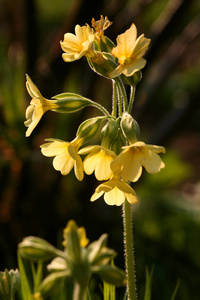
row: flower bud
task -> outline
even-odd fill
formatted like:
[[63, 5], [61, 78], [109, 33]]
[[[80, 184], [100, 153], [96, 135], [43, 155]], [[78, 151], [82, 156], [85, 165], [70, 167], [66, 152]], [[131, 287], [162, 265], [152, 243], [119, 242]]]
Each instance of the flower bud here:
[[77, 94], [73, 93], [63, 93], [53, 97], [53, 99], [55, 99], [57, 100], [56, 105], [57, 103], [57, 107], [54, 109], [53, 110], [57, 112], [66, 113], [70, 113], [75, 112], [85, 107], [93, 104], [93, 102], [92, 101]]
[[99, 275], [103, 280], [111, 284], [113, 284], [117, 286], [125, 285], [126, 281], [125, 272], [115, 266], [113, 266], [106, 264], [108, 265], [104, 265], [96, 266], [92, 267], [92, 272]]
[[6, 268], [4, 272], [0, 272], [0, 295], [3, 299], [7, 300], [14, 299], [14, 295], [15, 293], [19, 287], [20, 283], [20, 275], [18, 270], [16, 269], [15, 271], [13, 270], [8, 271]]
[[76, 263], [80, 261], [81, 255], [81, 249], [85, 247], [88, 244], [89, 240], [87, 239], [85, 229], [82, 227], [78, 228], [78, 227], [75, 221], [71, 220], [70, 220], [64, 230], [64, 239], [63, 244], [65, 247], [66, 251], [70, 258], [71, 259]]
[[103, 119], [104, 121], [105, 117], [96, 117], [94, 118], [88, 119], [81, 124], [78, 129], [76, 134], [79, 139], [83, 139], [84, 143], [85, 143], [91, 139], [96, 133], [97, 132], [102, 121]]
[[59, 272], [55, 272], [49, 275], [43, 280], [36, 293], [37, 296], [41, 296], [45, 298], [51, 295], [57, 291], [62, 283], [62, 279], [72, 276], [71, 275], [70, 269], [65, 271]]
[[140, 70], [138, 71], [132, 75], [133, 76], [128, 77], [123, 74], [120, 75], [121, 78], [124, 83], [129, 85], [133, 87], [137, 87], [136, 86], [141, 79], [142, 77], [142, 73]]
[[137, 122], [133, 119], [131, 115], [126, 112], [124, 114], [123, 112], [121, 123], [120, 125], [123, 133], [126, 138], [127, 138], [130, 143], [130, 144], [134, 143], [138, 140], [139, 136], [139, 126]]
[[88, 59], [88, 63], [92, 70], [98, 74], [102, 76], [110, 79], [110, 77], [108, 75], [109, 72], [114, 70], [117, 66], [117, 60], [109, 53], [103, 52], [103, 55], [101, 52], [96, 58], [92, 60], [93, 59]]
[[111, 144], [114, 139], [118, 134], [119, 123], [118, 122], [116, 119], [110, 119], [103, 128], [101, 132], [102, 136], [102, 140], [101, 145], [107, 148], [109, 148]]
[[25, 258], [34, 261], [39, 261], [37, 260], [44, 261], [45, 261], [53, 258], [58, 255], [59, 251], [53, 246], [49, 243], [43, 239], [38, 237], [29, 236], [29, 237], [24, 238], [24, 239], [18, 246], [20, 255]]

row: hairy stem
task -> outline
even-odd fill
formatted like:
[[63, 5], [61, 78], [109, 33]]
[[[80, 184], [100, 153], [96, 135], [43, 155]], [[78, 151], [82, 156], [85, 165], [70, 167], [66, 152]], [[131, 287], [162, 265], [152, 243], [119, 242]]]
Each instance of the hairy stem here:
[[124, 233], [125, 254], [126, 275], [127, 277], [127, 283], [128, 299], [131, 300], [136, 300], [137, 298], [136, 290], [135, 265], [133, 249], [133, 238], [132, 225], [131, 206], [130, 204], [126, 199], [123, 205], [123, 213]]

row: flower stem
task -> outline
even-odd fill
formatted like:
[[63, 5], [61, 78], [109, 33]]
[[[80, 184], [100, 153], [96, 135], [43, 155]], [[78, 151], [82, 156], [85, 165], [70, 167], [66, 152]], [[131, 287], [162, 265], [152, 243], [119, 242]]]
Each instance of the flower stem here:
[[137, 298], [136, 290], [135, 275], [135, 264], [133, 250], [133, 240], [132, 223], [131, 210], [131, 206], [130, 204], [126, 199], [123, 205], [123, 214], [124, 234], [125, 254], [125, 261], [126, 269], [127, 283], [128, 299], [131, 300], [136, 300]]
[[74, 288], [73, 299], [76, 300], [86, 300], [87, 298], [87, 284], [86, 286], [82, 286], [77, 282], [74, 283]]
[[128, 113], [131, 114], [131, 112], [134, 100], [135, 93], [135, 89], [137, 88], [131, 86], [130, 99], [128, 109]]
[[115, 116], [116, 118], [117, 114], [117, 88], [116, 84], [114, 80], [112, 80], [113, 89], [112, 102], [112, 116]]

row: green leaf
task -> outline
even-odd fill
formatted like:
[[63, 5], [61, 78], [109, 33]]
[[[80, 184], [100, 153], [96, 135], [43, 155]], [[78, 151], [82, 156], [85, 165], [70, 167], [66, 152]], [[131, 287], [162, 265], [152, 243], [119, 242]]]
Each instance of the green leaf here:
[[27, 276], [26, 271], [24, 266], [23, 261], [21, 257], [18, 252], [18, 264], [20, 273], [21, 285], [21, 290], [22, 300], [32, 300], [32, 296], [30, 295], [32, 295], [31, 290]]
[[33, 280], [34, 292], [38, 290], [38, 288], [42, 281], [43, 269], [43, 264], [41, 262], [37, 263], [37, 271], [36, 269], [33, 262], [31, 262], [31, 267], [33, 276]]
[[152, 267], [150, 274], [147, 267], [146, 270], [146, 280], [145, 289], [145, 293], [144, 300], [151, 300], [151, 288], [153, 275], [154, 269], [154, 267]]
[[175, 298], [180, 285], [180, 280], [178, 280], [173, 293], [171, 299], [172, 300], [176, 299]]
[[104, 281], [103, 284], [104, 300], [115, 300], [115, 285], [111, 284], [108, 283]]

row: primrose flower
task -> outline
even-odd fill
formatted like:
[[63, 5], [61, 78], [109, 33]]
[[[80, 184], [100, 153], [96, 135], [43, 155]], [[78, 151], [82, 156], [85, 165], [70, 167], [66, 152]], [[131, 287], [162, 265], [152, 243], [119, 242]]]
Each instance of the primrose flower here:
[[65, 53], [61, 54], [65, 62], [71, 62], [79, 59], [83, 56], [85, 56], [89, 58], [93, 57], [95, 54], [93, 50], [94, 32], [92, 28], [87, 24], [84, 26], [76, 25], [75, 28], [75, 35], [71, 33], [66, 33], [64, 36], [64, 42], [60, 41], [61, 47]]
[[137, 31], [136, 26], [132, 23], [131, 27], [122, 34], [117, 37], [117, 46], [112, 49], [112, 55], [118, 58], [119, 66], [114, 70], [108, 73], [109, 77], [113, 78], [118, 76], [123, 73], [124, 75], [128, 77], [132, 75], [136, 72], [144, 67], [146, 63], [146, 61], [142, 56], [144, 55], [148, 48], [150, 41], [151, 40], [146, 38], [145, 39], [144, 34], [140, 35], [137, 39]]
[[30, 104], [26, 110], [26, 119], [27, 119], [24, 123], [26, 127], [28, 127], [26, 134], [27, 138], [30, 135], [39, 122], [41, 118], [46, 111], [55, 109], [59, 106], [55, 103], [58, 101], [54, 100], [49, 100], [44, 98], [41, 94], [39, 90], [36, 86], [32, 81], [28, 75], [26, 75], [26, 87], [29, 94], [32, 98]]
[[113, 173], [109, 181], [103, 183], [98, 186], [95, 191], [90, 200], [93, 202], [99, 198], [104, 194], [104, 198], [105, 202], [109, 205], [115, 205], [120, 206], [127, 198], [127, 201], [131, 204], [138, 202], [138, 200], [135, 191], [126, 183], [121, 180], [120, 177], [119, 173]]
[[102, 146], [96, 145], [92, 146], [89, 146], [84, 148], [79, 151], [79, 154], [85, 154], [89, 153], [86, 157], [83, 162], [83, 167], [86, 174], [90, 175], [94, 172], [95, 172], [95, 176], [97, 180], [101, 181], [102, 180], [107, 180], [111, 177], [112, 173], [110, 166], [111, 162], [116, 158], [116, 154], [112, 151]]
[[96, 21], [93, 17], [92, 20], [92, 26], [95, 30], [95, 36], [97, 39], [98, 41], [101, 37], [102, 38], [104, 42], [104, 39], [105, 41], [104, 32], [108, 27], [112, 25], [112, 22], [109, 21], [106, 15], [105, 19], [101, 14], [100, 19], [101, 20]]
[[51, 139], [45, 139], [45, 141], [49, 141], [41, 146], [41, 150], [42, 154], [48, 157], [51, 157], [56, 156], [53, 160], [53, 166], [56, 170], [61, 172], [62, 175], [68, 175], [74, 166], [75, 177], [76, 176], [79, 181], [81, 181], [82, 180], [84, 175], [83, 170], [82, 162], [81, 158], [78, 153], [78, 150], [82, 143], [82, 139], [75, 138], [72, 142], [67, 142], [57, 139], [49, 138]]
[[165, 165], [158, 154], [159, 153], [165, 153], [165, 148], [161, 146], [148, 145], [140, 141], [138, 141], [128, 146], [123, 146], [123, 150], [111, 164], [111, 168], [113, 172], [120, 172], [121, 178], [125, 181], [129, 181], [133, 182], [137, 181], [140, 177], [142, 173], [142, 165], [146, 170], [146, 171], [152, 174], [159, 172]]

